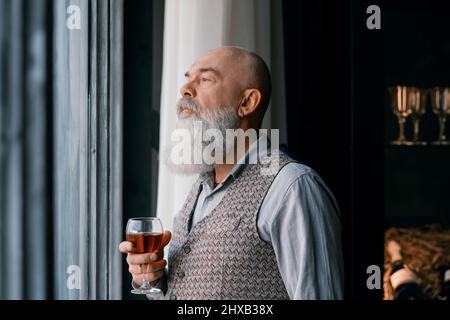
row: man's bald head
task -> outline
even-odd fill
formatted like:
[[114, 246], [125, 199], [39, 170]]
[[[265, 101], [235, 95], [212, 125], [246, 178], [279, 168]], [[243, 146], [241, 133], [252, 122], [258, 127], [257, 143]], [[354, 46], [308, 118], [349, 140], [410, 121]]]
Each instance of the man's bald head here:
[[262, 96], [260, 113], [261, 111], [261, 118], [263, 117], [267, 108], [269, 104], [272, 89], [270, 72], [268, 67], [264, 60], [258, 55], [256, 53], [247, 51], [247, 57], [249, 62], [251, 73], [250, 72], [251, 77], [250, 81], [249, 86], [257, 89], [261, 92]]
[[271, 93], [272, 89], [270, 72], [268, 67], [264, 60], [257, 54], [241, 47], [225, 46], [208, 51], [206, 54], [213, 54], [218, 55], [222, 58], [227, 59], [231, 67], [236, 69], [239, 76], [240, 84], [243, 86], [242, 89], [256, 89], [261, 92], [261, 100], [259, 110], [261, 121], [270, 102]]

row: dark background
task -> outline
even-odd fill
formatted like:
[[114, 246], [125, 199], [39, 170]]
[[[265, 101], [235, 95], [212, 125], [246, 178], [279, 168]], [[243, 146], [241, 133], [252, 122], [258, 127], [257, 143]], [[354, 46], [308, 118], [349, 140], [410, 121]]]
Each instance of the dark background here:
[[[388, 144], [398, 136], [398, 127], [396, 119], [386, 102], [385, 109], [386, 132], [385, 137], [385, 216], [386, 226], [421, 226], [425, 224], [438, 223], [448, 228], [450, 227], [450, 209], [448, 195], [450, 191], [450, 146], [424, 146], [404, 147], [392, 146]], [[436, 86], [450, 86], [450, 42], [449, 5], [442, 1], [418, 2], [392, 1], [384, 16], [385, 33], [384, 42], [385, 63], [384, 68], [386, 86], [401, 84], [428, 88]], [[429, 142], [437, 139], [439, 127], [437, 117], [432, 113], [429, 99], [428, 98], [427, 110], [421, 121], [420, 139]], [[412, 124], [409, 118], [406, 124], [407, 137], [412, 139]], [[450, 128], [447, 124], [447, 137], [450, 137]]]
[[[391, 147], [390, 141], [395, 139], [398, 132], [397, 122], [389, 107], [387, 87], [400, 84], [426, 88], [450, 85], [450, 26], [448, 18], [449, 6], [443, 1], [331, 1], [298, 2], [284, 1], [287, 85], [288, 135], [290, 149], [296, 153], [297, 157], [320, 173], [336, 195], [341, 208], [344, 231], [344, 244], [346, 271], [346, 297], [353, 299], [381, 299], [381, 290], [369, 291], [366, 286], [366, 267], [372, 264], [383, 265], [383, 231], [392, 226], [413, 227], [437, 222], [448, 229], [450, 217], [448, 194], [450, 190], [450, 147], [440, 146]], [[437, 118], [432, 114], [429, 106], [421, 121], [421, 140], [434, 141], [438, 133]], [[374, 3], [381, 8], [382, 30], [367, 30], [366, 25], [366, 8]], [[406, 129], [408, 138], [412, 139], [411, 122], [408, 118]]]
[[382, 44], [384, 30], [370, 30], [366, 29], [366, 6], [373, 4], [362, 1], [284, 1], [284, 10], [287, 76], [288, 145], [301, 161], [315, 169], [324, 179], [335, 195], [340, 206], [343, 228], [343, 241], [345, 264], [345, 299], [382, 299], [382, 290], [367, 290], [367, 267], [371, 265], [382, 265], [383, 229], [383, 97], [384, 84]]
[[[162, 65], [153, 64], [154, 47], [156, 43], [153, 32], [155, 25], [153, 14], [153, 6], [157, 1], [160, 5], [164, 5], [164, 1], [133, 0], [124, 2], [124, 119], [123, 190], [123, 226], [125, 227], [128, 219], [134, 217], [155, 215], [156, 199], [152, 189], [158, 182], [157, 172], [152, 171], [152, 165], [157, 165], [157, 160], [152, 153], [158, 151], [159, 137], [159, 114], [152, 110], [153, 95], [160, 96], [160, 92], [151, 92], [154, 86], [152, 74], [161, 73]], [[128, 266], [124, 258], [123, 265], [123, 299], [148, 300], [145, 296], [134, 295], [130, 293], [131, 283], [132, 278], [128, 271]], [[162, 51], [162, 42], [160, 46]]]
[[[383, 233], [389, 226], [416, 226], [434, 222], [449, 226], [449, 206], [447, 196], [450, 189], [450, 147], [393, 147], [388, 143], [396, 137], [398, 130], [395, 118], [388, 107], [387, 86], [399, 84], [421, 86], [450, 85], [450, 27], [446, 2], [432, 1], [370, 1], [342, 0], [292, 1], [284, 0], [283, 4], [288, 132], [288, 148], [298, 159], [318, 172], [325, 180], [335, 195], [340, 205], [344, 235], [343, 239], [345, 259], [345, 298], [350, 299], [382, 299], [382, 291], [366, 289], [367, 267], [371, 265], [383, 266]], [[157, 149], [157, 130], [145, 130], [150, 122], [157, 127], [157, 118], [148, 108], [152, 94], [160, 94], [151, 91], [151, 73], [159, 70], [161, 65], [151, 65], [152, 36], [142, 31], [152, 29], [150, 1], [125, 1], [125, 43], [124, 180], [124, 223], [138, 209], [152, 211], [150, 183], [157, 183], [148, 166], [152, 159], [150, 148]], [[367, 30], [366, 25], [366, 8], [373, 4], [381, 6], [382, 30]], [[429, 141], [436, 138], [437, 130], [436, 120], [429, 109], [422, 122], [422, 138]], [[124, 262], [124, 298], [136, 298], [128, 295], [131, 280]], [[411, 129], [408, 123], [408, 136]]]

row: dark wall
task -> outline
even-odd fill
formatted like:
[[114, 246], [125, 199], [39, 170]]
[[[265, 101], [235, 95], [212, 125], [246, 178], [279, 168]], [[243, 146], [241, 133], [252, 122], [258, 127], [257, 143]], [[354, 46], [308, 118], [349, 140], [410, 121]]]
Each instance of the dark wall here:
[[124, 75], [125, 79], [124, 98], [124, 204], [124, 213], [139, 212], [143, 215], [148, 214], [150, 210], [150, 173], [151, 131], [150, 126], [151, 122], [152, 48], [152, 38], [151, 1], [135, 1], [125, 2]]
[[[152, 170], [152, 149], [157, 148], [159, 124], [152, 108], [153, 95], [160, 95], [160, 92], [152, 92], [152, 75], [160, 66], [153, 66], [153, 41], [152, 32], [153, 28], [152, 1], [142, 0], [124, 1], [124, 98], [123, 183], [123, 224], [125, 228], [128, 219], [134, 217], [151, 216], [155, 211], [156, 204], [152, 195], [152, 183], [158, 178]], [[131, 276], [128, 271], [128, 265], [123, 258], [123, 299], [137, 299], [146, 300], [146, 297], [131, 294]]]
[[[319, 172], [335, 194], [340, 205], [342, 216], [346, 279], [346, 299], [382, 299], [381, 290], [368, 290], [366, 284], [367, 277], [366, 268], [374, 264], [383, 266], [383, 232], [389, 226], [415, 226], [437, 221], [448, 228], [450, 211], [447, 196], [450, 189], [450, 147], [396, 147], [389, 144], [398, 134], [396, 119], [388, 106], [387, 87], [399, 84], [423, 87], [450, 86], [450, 25], [448, 21], [448, 5], [443, 1], [379, 1], [350, 0], [346, 1], [283, 1], [286, 53], [286, 80], [288, 123], [288, 147], [299, 159]], [[421, 139], [429, 141], [437, 138], [437, 120], [429, 108], [421, 123]], [[366, 28], [367, 6], [375, 4], [381, 8], [382, 30], [370, 30]], [[407, 120], [407, 135], [411, 139], [411, 122]]]
[[369, 30], [366, 25], [369, 14], [366, 13], [369, 6], [374, 4], [380, 6], [383, 18], [384, 6], [384, 1], [370, 1], [354, 0], [352, 4], [352, 60], [351, 65], [352, 85], [351, 89], [352, 95], [351, 129], [352, 133], [351, 145], [352, 151], [352, 179], [351, 198], [352, 208], [350, 222], [350, 248], [352, 248], [354, 269], [348, 276], [355, 277], [352, 289], [353, 298], [360, 299], [382, 299], [382, 290], [368, 290], [366, 283], [368, 276], [366, 269], [369, 265], [379, 265], [383, 270], [383, 230], [384, 214], [383, 210], [384, 182], [384, 161], [383, 157], [384, 127], [382, 106], [384, 102], [385, 83], [383, 68], [384, 63], [383, 50], [383, 37], [387, 32], [383, 25], [381, 30]]
[[383, 208], [383, 111], [379, 108], [383, 103], [382, 31], [369, 31], [366, 27], [366, 7], [371, 4], [360, 1], [284, 1], [284, 18], [286, 53], [286, 80], [288, 123], [288, 147], [301, 161], [315, 169], [324, 179], [335, 195], [340, 205], [343, 228], [343, 240], [345, 264], [345, 297], [352, 299], [382, 299], [381, 290], [368, 290], [366, 284], [368, 266], [375, 264], [382, 266]]

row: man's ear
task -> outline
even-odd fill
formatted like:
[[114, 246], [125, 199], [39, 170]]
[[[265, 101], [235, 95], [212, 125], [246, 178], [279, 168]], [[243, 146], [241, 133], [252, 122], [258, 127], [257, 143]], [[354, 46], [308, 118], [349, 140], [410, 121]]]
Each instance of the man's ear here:
[[241, 118], [245, 117], [256, 112], [260, 105], [261, 99], [261, 93], [259, 90], [255, 89], [248, 89], [244, 91], [242, 100], [241, 101], [238, 110], [238, 116]]

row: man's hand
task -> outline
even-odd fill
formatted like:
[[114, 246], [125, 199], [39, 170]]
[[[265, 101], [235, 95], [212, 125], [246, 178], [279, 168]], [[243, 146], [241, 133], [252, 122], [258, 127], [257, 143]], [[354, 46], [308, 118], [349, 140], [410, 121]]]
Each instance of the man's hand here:
[[170, 231], [164, 231], [162, 241], [161, 247], [157, 253], [137, 254], [133, 252], [134, 248], [132, 243], [128, 241], [121, 242], [118, 249], [123, 253], [127, 253], [127, 262], [129, 266], [129, 271], [133, 278], [133, 282], [138, 285], [141, 285], [145, 279], [150, 282], [151, 285], [156, 285], [157, 281], [164, 275], [164, 271], [167, 261], [163, 259], [164, 255], [164, 247], [171, 241], [171, 235]]

